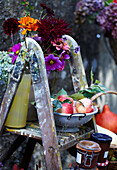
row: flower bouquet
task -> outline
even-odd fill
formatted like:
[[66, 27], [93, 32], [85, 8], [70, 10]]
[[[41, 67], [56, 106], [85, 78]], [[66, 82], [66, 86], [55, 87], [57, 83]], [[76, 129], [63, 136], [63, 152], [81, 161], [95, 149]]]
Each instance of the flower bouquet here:
[[[40, 5], [42, 9], [39, 18], [37, 19], [30, 17], [30, 12], [29, 14], [28, 9], [33, 9], [28, 2], [24, 0], [22, 3], [26, 8], [26, 10], [23, 18], [22, 16], [19, 20], [14, 18], [10, 18], [5, 21], [3, 25], [4, 31], [8, 36], [11, 36], [13, 46], [8, 50], [9, 54], [9, 55], [12, 59], [12, 63], [14, 64], [19, 54], [22, 43], [26, 39], [24, 38], [29, 37], [33, 39], [38, 42], [42, 49], [44, 54], [46, 67], [47, 72], [49, 75], [51, 71], [61, 71], [64, 69], [65, 65], [65, 60], [67, 60], [70, 58], [69, 54], [70, 50], [70, 46], [66, 43], [64, 35], [70, 33], [70, 31], [69, 24], [65, 24], [67, 23], [62, 19], [56, 18], [54, 15], [54, 11], [52, 10], [44, 4], [40, 4]], [[14, 45], [14, 39], [13, 41], [14, 34], [19, 31], [20, 31], [20, 37], [22, 38], [22, 42], [18, 42], [20, 43]]]
[[[67, 44], [65, 34], [67, 34], [70, 32], [70, 28], [68, 28], [69, 24], [66, 24], [64, 20], [62, 19], [56, 18], [53, 11], [44, 4], [40, 4], [40, 5], [42, 9], [39, 18], [37, 19], [30, 17], [30, 13], [28, 12], [28, 8], [31, 8], [29, 2], [24, 1], [23, 0], [22, 5], [26, 6], [26, 11], [23, 18], [22, 16], [19, 20], [14, 18], [10, 18], [5, 21], [3, 25], [4, 30], [7, 35], [11, 36], [12, 44], [13, 46], [8, 50], [9, 58], [12, 59], [12, 64], [14, 65], [17, 60], [19, 60], [22, 55], [20, 55], [21, 53], [22, 45], [24, 48], [24, 44], [27, 44], [26, 43], [26, 38], [28, 37], [33, 41], [35, 40], [41, 47], [44, 54], [45, 63], [48, 76], [51, 72], [55, 71], [58, 72], [63, 70], [65, 66], [65, 61], [69, 59], [70, 57], [69, 52], [70, 54], [70, 46]], [[14, 44], [14, 36], [16, 32], [20, 32], [21, 42], [17, 43], [19, 44]], [[27, 46], [25, 45], [27, 47], [24, 50], [23, 60], [24, 60], [28, 59], [26, 58], [28, 51]], [[34, 99], [33, 98], [31, 101], [33, 100], [34, 103]]]

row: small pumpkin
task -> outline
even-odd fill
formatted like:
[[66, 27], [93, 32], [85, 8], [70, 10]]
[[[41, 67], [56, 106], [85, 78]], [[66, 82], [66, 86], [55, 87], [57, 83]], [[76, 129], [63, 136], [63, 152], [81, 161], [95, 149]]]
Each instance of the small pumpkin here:
[[117, 114], [116, 114], [109, 110], [111, 109], [109, 107], [106, 103], [103, 107], [103, 108], [102, 112], [97, 115], [95, 119], [96, 119], [96, 124], [113, 132], [116, 134], [117, 134]]

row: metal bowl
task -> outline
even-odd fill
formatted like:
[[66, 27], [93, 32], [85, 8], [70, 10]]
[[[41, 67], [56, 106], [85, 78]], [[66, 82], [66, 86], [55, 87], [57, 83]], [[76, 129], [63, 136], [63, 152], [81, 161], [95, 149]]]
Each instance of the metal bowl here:
[[96, 106], [92, 106], [94, 107], [94, 111], [90, 113], [85, 113], [87, 114], [83, 113], [79, 113], [69, 114], [54, 112], [55, 125], [56, 124], [58, 126], [63, 127], [65, 126], [69, 128], [74, 128], [79, 127], [91, 120], [94, 114], [95, 114], [99, 111], [98, 110]]

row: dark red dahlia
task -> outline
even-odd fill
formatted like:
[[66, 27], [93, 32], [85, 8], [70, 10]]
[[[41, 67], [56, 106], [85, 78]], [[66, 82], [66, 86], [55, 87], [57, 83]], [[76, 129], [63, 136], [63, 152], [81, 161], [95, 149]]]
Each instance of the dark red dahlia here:
[[70, 28], [68, 28], [69, 24], [66, 24], [65, 21], [61, 20], [63, 19], [58, 19], [57, 17], [57, 19], [53, 17], [51, 17], [42, 19], [41, 20], [39, 24], [38, 32], [38, 36], [41, 37], [42, 42], [45, 44], [48, 42], [48, 43], [55, 40], [55, 39], [63, 37], [61, 36], [68, 33], [70, 33]]
[[17, 19], [13, 18], [10, 18], [6, 20], [3, 25], [4, 30], [5, 34], [10, 35], [12, 34], [10, 33], [15, 34], [17, 32], [19, 32], [17, 31], [21, 28], [18, 27], [19, 24]]

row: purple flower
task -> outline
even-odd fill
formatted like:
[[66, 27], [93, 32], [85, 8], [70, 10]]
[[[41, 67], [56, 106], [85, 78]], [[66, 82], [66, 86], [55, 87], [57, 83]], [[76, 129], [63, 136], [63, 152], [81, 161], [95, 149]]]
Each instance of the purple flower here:
[[61, 60], [62, 64], [61, 66], [58, 70], [58, 71], [62, 71], [63, 70], [65, 66], [65, 62], [64, 59]]
[[77, 54], [80, 50], [80, 46], [77, 46], [75, 49], [75, 53]]
[[[3, 165], [1, 161], [0, 163], [0, 167], [2, 167]], [[0, 169], [1, 169], [2, 168], [0, 168]]]
[[65, 59], [69, 59], [70, 57], [67, 53], [66, 51], [63, 51], [60, 56], [60, 60]]
[[32, 37], [30, 38], [32, 38], [36, 41], [41, 41], [41, 37], [40, 37], [36, 34]]
[[117, 39], [117, 4], [115, 3], [111, 3], [103, 9], [100, 13], [98, 17], [97, 15], [97, 21], [102, 28], [104, 30], [111, 33], [113, 37], [113, 38]]
[[94, 19], [95, 19], [98, 14], [100, 11], [101, 10], [103, 9], [104, 5], [104, 1], [102, 0], [80, 0], [76, 5], [76, 23], [84, 23], [86, 19], [86, 16], [88, 16], [90, 20], [91, 18]]
[[12, 49], [12, 52], [13, 50], [14, 54], [9, 54], [9, 56], [13, 58], [12, 60], [12, 64], [14, 64], [15, 60], [16, 60], [19, 53], [20, 47], [21, 47], [21, 43], [17, 43], [19, 44], [15, 44]]
[[47, 71], [50, 70], [55, 71], [53, 70], [57, 70], [61, 67], [62, 63], [59, 59], [59, 57], [55, 57], [53, 54], [49, 54], [49, 55], [45, 57], [45, 62]]
[[62, 63], [61, 67], [57, 70], [62, 71], [64, 69], [65, 65], [65, 61], [63, 60], [66, 60], [70, 58], [70, 57], [67, 53], [66, 51], [63, 51], [60, 56], [60, 60]]

